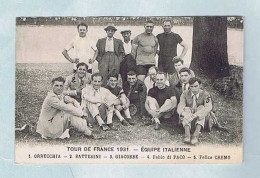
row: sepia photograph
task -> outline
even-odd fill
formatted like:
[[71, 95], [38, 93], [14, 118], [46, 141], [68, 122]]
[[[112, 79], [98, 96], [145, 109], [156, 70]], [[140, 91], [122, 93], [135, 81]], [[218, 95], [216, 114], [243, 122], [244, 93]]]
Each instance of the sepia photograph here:
[[240, 16], [191, 16], [187, 17], [177, 16], [117, 16], [63, 17], [16, 17], [16, 33], [15, 106], [15, 162], [21, 164], [182, 164], [220, 164], [243, 163], [243, 85], [244, 47], [244, 18]]

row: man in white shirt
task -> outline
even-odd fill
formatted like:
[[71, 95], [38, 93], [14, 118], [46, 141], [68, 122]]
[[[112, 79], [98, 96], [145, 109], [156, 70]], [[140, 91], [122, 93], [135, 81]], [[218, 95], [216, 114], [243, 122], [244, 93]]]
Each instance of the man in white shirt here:
[[[78, 35], [64, 48], [62, 53], [66, 59], [70, 62], [74, 64], [74, 73], [76, 69], [76, 65], [81, 62], [83, 62], [87, 64], [89, 69], [88, 72], [90, 73], [94, 73], [98, 72], [98, 63], [93, 61], [94, 54], [96, 49], [95, 45], [91, 44], [89, 37], [87, 35], [88, 29], [88, 25], [84, 23], [80, 23], [77, 27], [78, 31]], [[68, 52], [69, 51], [72, 49], [74, 49], [74, 57], [73, 59], [71, 54], [71, 57]]]
[[[91, 75], [91, 84], [86, 86], [82, 91], [82, 101], [81, 106], [83, 106], [86, 110], [86, 111], [90, 113], [90, 116], [94, 118], [98, 123], [101, 129], [104, 131], [111, 129], [114, 130], [118, 130], [113, 126], [112, 121], [114, 109], [114, 105], [116, 105], [120, 104], [120, 100], [107, 89], [103, 87], [101, 87], [101, 85], [103, 81], [103, 77], [100, 73], [96, 73]], [[106, 116], [107, 120], [107, 126], [104, 122], [103, 120]], [[103, 115], [104, 111], [105, 109], [106, 114], [104, 117]]]
[[123, 81], [123, 85], [126, 81], [127, 83], [127, 73], [130, 71], [135, 71], [136, 67], [136, 62], [132, 55], [131, 54], [132, 45], [132, 41], [130, 37], [131, 37], [131, 30], [124, 30], [122, 31], [121, 32], [122, 36], [124, 40], [123, 39], [123, 44], [125, 52], [125, 56], [123, 60], [120, 65], [120, 73]]

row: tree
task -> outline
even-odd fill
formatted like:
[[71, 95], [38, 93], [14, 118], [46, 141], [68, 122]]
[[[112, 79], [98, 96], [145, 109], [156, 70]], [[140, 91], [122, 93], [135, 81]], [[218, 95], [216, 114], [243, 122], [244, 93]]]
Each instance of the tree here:
[[205, 74], [210, 78], [214, 80], [216, 79], [225, 77], [230, 75], [229, 68], [227, 49], [227, 17], [194, 17], [193, 24], [193, 42], [191, 68], [197, 72], [201, 72]]

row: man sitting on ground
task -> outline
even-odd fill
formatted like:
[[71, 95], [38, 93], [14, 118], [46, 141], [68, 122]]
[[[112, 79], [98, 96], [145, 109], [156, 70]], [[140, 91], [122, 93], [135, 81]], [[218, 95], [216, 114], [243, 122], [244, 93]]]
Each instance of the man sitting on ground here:
[[158, 72], [156, 76], [156, 86], [149, 90], [147, 98], [146, 97], [145, 107], [147, 111], [152, 117], [152, 119], [155, 123], [155, 130], [159, 130], [160, 128], [160, 122], [159, 118], [163, 117], [164, 115], [164, 118], [169, 118], [172, 116], [177, 105], [177, 101], [175, 95], [175, 90], [167, 86], [166, 85], [166, 73], [162, 72]]
[[[207, 91], [201, 89], [201, 80], [197, 78], [194, 77], [189, 80], [189, 90], [183, 92], [180, 98], [180, 103], [178, 104], [177, 111], [180, 117], [180, 119], [185, 130], [184, 144], [185, 143], [197, 144], [198, 142], [199, 135], [201, 128], [204, 128], [205, 121], [205, 117], [209, 114], [212, 109], [212, 101], [211, 97]], [[191, 129], [193, 126], [195, 122], [195, 130], [192, 137], [190, 135]]]
[[[113, 130], [118, 130], [113, 126], [112, 121], [114, 109], [114, 105], [116, 105], [120, 104], [120, 100], [107, 89], [103, 87], [101, 87], [103, 81], [103, 77], [100, 73], [96, 73], [91, 75], [91, 84], [86, 86], [82, 91], [82, 103], [81, 105], [85, 107], [86, 111], [89, 112], [89, 116], [94, 118], [98, 123], [100, 127], [103, 131], [109, 130], [109, 128]], [[104, 123], [103, 118], [104, 120], [106, 116], [107, 120], [107, 125]], [[104, 116], [103, 113], [107, 113]]]
[[[121, 121], [122, 125], [128, 125], [128, 122], [130, 125], [134, 125], [134, 123], [132, 119], [130, 114], [129, 107], [130, 102], [128, 98], [126, 96], [122, 87], [118, 86], [118, 74], [109, 74], [108, 77], [108, 85], [104, 88], [106, 88], [120, 100], [120, 104], [116, 105], [115, 104], [115, 109], [114, 111], [116, 115], [119, 119]], [[124, 111], [124, 113], [126, 117], [126, 119], [121, 115], [120, 111]]]
[[53, 138], [51, 139], [59, 138], [63, 139], [64, 138], [69, 137], [69, 127], [71, 126], [75, 127], [78, 131], [82, 132], [88, 137], [93, 137], [91, 130], [87, 126], [86, 117], [83, 113], [82, 109], [79, 104], [75, 99], [69, 97], [62, 94], [64, 88], [64, 84], [65, 80], [61, 77], [52, 79], [52, 90], [48, 94], [43, 103], [38, 123], [36, 132], [40, 133], [43, 138]]

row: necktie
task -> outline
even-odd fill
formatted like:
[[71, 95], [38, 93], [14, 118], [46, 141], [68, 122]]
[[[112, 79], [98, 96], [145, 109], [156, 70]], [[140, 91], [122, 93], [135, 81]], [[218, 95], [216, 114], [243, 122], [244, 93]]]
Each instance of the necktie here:
[[192, 107], [193, 113], [197, 112], [197, 99], [196, 95], [194, 95], [192, 96], [193, 100], [193, 104]]
[[134, 87], [132, 86], [130, 86], [129, 93], [128, 91], [127, 98], [129, 98], [132, 91]]
[[187, 83], [184, 83], [183, 88], [183, 92], [187, 90], [186, 89]]

